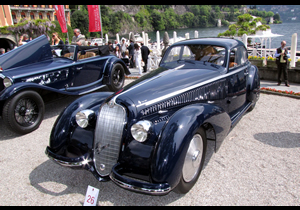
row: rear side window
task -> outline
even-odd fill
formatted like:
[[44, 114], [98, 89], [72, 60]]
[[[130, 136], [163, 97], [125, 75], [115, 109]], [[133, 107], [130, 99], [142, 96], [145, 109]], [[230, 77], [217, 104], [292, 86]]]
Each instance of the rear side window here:
[[245, 64], [248, 59], [247, 56], [247, 51], [244, 46], [239, 46], [239, 47], [231, 49], [230, 53], [229, 64], [229, 69], [233, 69], [234, 68], [242, 65]]

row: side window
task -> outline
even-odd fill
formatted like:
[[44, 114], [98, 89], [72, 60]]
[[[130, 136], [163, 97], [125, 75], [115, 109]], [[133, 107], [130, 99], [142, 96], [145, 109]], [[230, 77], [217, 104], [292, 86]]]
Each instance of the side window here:
[[242, 46], [241, 46], [237, 48], [233, 48], [230, 53], [229, 68], [230, 69], [234, 68], [235, 67], [243, 65], [248, 59], [247, 56], [247, 50]]
[[195, 55], [193, 54], [188, 46], [184, 46], [182, 57], [183, 60], [195, 60]]
[[175, 46], [177, 47], [173, 47], [169, 52], [166, 56], [166, 54], [164, 55], [162, 63], [166, 63], [179, 60], [179, 55], [182, 47], [180, 46]]
[[238, 48], [239, 53], [241, 58], [240, 61], [241, 59], [241, 65], [242, 65], [248, 60], [247, 55], [247, 50], [243, 47], [242, 46]]
[[237, 48], [233, 48], [230, 52], [229, 65], [229, 69], [236, 68], [234, 67], [238, 66], [237, 59]]

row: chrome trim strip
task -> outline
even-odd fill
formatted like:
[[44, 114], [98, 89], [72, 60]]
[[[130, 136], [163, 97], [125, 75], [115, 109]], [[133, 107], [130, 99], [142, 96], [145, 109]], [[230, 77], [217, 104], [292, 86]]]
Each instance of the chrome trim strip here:
[[151, 189], [138, 187], [121, 181], [117, 179], [113, 176], [112, 177], [112, 172], [109, 176], [112, 181], [119, 186], [126, 189], [135, 191], [140, 193], [144, 193], [152, 195], [163, 195], [169, 193], [171, 191], [171, 187], [164, 188], [160, 189]]
[[243, 70], [248, 67], [244, 67], [243, 69], [239, 69], [223, 75], [221, 75], [212, 79], [194, 85], [181, 90], [176, 91], [172, 93], [166, 95], [141, 104], [137, 105], [136, 107], [144, 106], [148, 106], [159, 102], [175, 96], [181, 94], [185, 92], [193, 89], [206, 84], [210, 83], [214, 81], [219, 80], [237, 73], [238, 72], [243, 71]]
[[96, 90], [100, 89], [106, 86], [107, 85], [102, 85], [100, 86], [87, 91], [81, 93], [78, 95], [82, 95], [87, 93], [92, 92]]

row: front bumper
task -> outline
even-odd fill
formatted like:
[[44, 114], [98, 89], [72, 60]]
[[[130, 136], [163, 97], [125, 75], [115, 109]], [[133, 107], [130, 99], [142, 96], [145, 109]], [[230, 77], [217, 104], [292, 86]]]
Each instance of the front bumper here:
[[79, 157], [74, 158], [64, 157], [66, 156], [57, 155], [56, 153], [52, 152], [50, 147], [48, 145], [45, 152], [45, 153], [48, 157], [50, 159], [60, 165], [68, 167], [82, 167], [86, 164], [92, 161], [88, 156], [87, 154]]
[[48, 146], [45, 151], [45, 152], [49, 159], [60, 165], [67, 167], [82, 169], [85, 169], [93, 173], [97, 180], [102, 182], [103, 181], [108, 181], [111, 179], [114, 183], [123, 188], [137, 192], [146, 194], [155, 195], [163, 195], [168, 194], [171, 190], [171, 186], [167, 183], [148, 183], [134, 180], [121, 175], [124, 171], [119, 163], [115, 165], [112, 169], [112, 171], [108, 177], [103, 177], [99, 175], [96, 171], [94, 167], [93, 160], [89, 157], [89, 153], [82, 156], [74, 158], [67, 157], [58, 155], [50, 150], [52, 149]]
[[168, 194], [171, 190], [171, 186], [167, 183], [148, 183], [135, 180], [123, 176], [120, 174], [124, 171], [120, 164], [116, 164], [112, 169], [112, 171], [110, 175], [109, 175], [111, 180], [116, 184], [121, 187], [126, 189], [141, 193], [153, 195], [163, 195]]
[[103, 177], [98, 174], [95, 169], [94, 166], [92, 159], [91, 159], [89, 154], [87, 153], [82, 156], [74, 158], [67, 157], [59, 155], [58, 155], [50, 150], [52, 149], [48, 146], [46, 147], [45, 153], [48, 157], [51, 160], [60, 165], [77, 169], [85, 169], [89, 171], [94, 175], [97, 180], [101, 182], [110, 180], [109, 177]]

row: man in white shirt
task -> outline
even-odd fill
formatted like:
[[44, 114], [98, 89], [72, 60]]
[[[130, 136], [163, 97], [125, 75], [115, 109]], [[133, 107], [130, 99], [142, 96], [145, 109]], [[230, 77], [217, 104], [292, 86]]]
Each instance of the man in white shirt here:
[[122, 57], [125, 57], [125, 53], [127, 49], [126, 42], [125, 44], [125, 39], [122, 39], [121, 50], [120, 48], [122, 55]]
[[277, 66], [278, 66], [278, 87], [281, 83], [281, 74], [283, 71], [284, 81], [285, 79], [285, 84], [287, 87], [291, 87], [290, 86], [288, 82], [288, 74], [287, 70], [288, 58], [290, 58], [290, 55], [286, 47], [286, 41], [282, 41], [281, 43], [281, 47], [277, 49], [275, 54]]
[[71, 44], [74, 45], [85, 46], [85, 36], [81, 34], [80, 30], [78, 29], [74, 29], [74, 36], [73, 36]]

